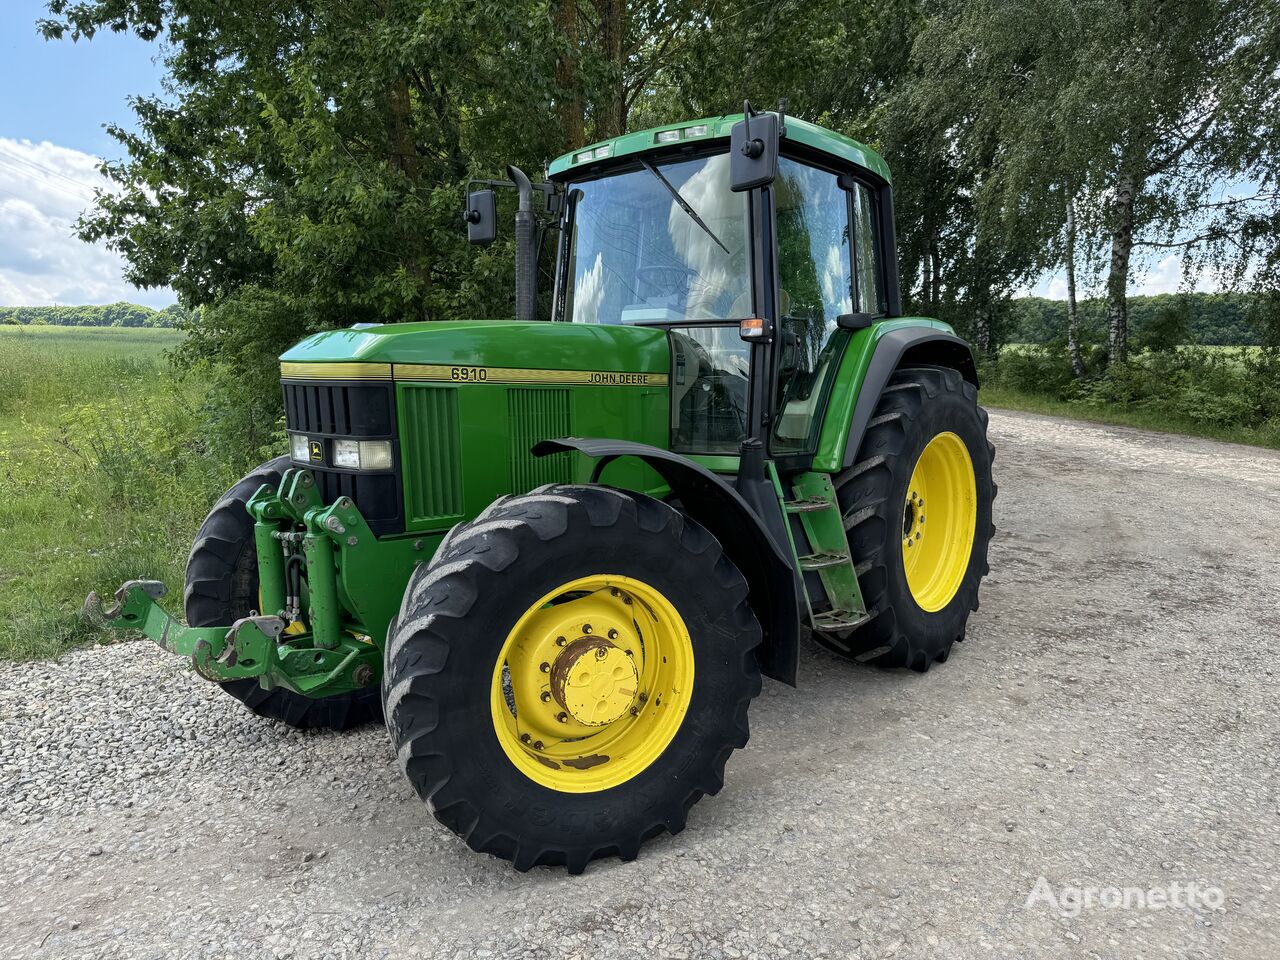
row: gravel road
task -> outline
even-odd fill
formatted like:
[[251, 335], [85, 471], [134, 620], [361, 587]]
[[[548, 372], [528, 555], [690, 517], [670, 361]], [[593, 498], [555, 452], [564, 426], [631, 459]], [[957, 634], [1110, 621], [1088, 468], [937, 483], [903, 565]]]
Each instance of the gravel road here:
[[578, 878], [550, 868], [517, 875], [505, 863], [475, 856], [431, 818], [397, 771], [381, 727], [345, 735], [303, 735], [257, 719], [150, 645], [134, 643], [73, 653], [57, 664], [0, 665], [0, 956], [26, 957], [796, 957], [1280, 957], [1280, 808], [1276, 646], [1280, 636], [1280, 454], [1205, 441], [1000, 412], [991, 416], [1000, 491], [991, 575], [967, 639], [944, 666], [921, 675], [851, 666], [807, 647], [798, 690], [768, 682], [752, 710], [752, 743], [729, 762], [726, 790], [695, 807], [685, 833], [651, 842], [636, 863], [599, 862]]

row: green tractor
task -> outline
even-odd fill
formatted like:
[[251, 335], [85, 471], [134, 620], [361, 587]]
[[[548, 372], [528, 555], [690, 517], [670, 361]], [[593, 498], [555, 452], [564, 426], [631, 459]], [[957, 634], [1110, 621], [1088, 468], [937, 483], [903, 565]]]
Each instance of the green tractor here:
[[[802, 633], [845, 659], [923, 671], [947, 658], [977, 604], [992, 531], [992, 459], [971, 351], [944, 322], [901, 316], [890, 176], [882, 159], [863, 145], [810, 123], [746, 106], [743, 112], [623, 135], [555, 159], [541, 185], [508, 167], [508, 180], [471, 183], [464, 218], [473, 243], [496, 237], [496, 187], [516, 189], [516, 320], [361, 325], [308, 337], [280, 358], [290, 451], [243, 478], [213, 507], [192, 548], [185, 583], [186, 625], [161, 609], [159, 582], [129, 581], [105, 610], [92, 594], [85, 608], [115, 629], [142, 632], [258, 714], [301, 728], [341, 729], [384, 718], [400, 766], [437, 819], [478, 850], [527, 868], [548, 863], [579, 872], [595, 857], [634, 858], [646, 838], [681, 830], [694, 802], [721, 789], [726, 758], [748, 741], [747, 711], [764, 675], [794, 686]], [[537, 320], [537, 253], [548, 235], [557, 243], [549, 319]]]

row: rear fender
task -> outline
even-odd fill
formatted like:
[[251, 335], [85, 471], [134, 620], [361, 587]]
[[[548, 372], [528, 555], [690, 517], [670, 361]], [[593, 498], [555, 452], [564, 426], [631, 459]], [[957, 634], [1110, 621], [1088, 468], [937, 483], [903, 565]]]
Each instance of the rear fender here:
[[797, 672], [800, 622], [799, 601], [792, 561], [773, 540], [760, 517], [730, 484], [704, 467], [678, 454], [645, 444], [607, 439], [563, 438], [539, 442], [532, 451], [537, 457], [573, 449], [597, 461], [590, 480], [597, 483], [603, 469], [618, 457], [638, 457], [657, 473], [684, 507], [684, 512], [714, 535], [749, 583], [749, 602], [763, 630], [763, 642], [757, 653], [762, 674], [794, 686]]

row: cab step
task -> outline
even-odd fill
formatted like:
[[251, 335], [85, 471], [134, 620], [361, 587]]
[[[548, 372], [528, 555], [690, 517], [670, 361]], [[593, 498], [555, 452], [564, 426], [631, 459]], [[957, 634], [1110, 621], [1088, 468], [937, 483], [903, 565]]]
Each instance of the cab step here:
[[813, 629], [820, 632], [831, 631], [843, 631], [855, 629], [871, 619], [868, 614], [841, 610], [829, 610], [813, 614], [811, 620]]
[[778, 483], [778, 491], [788, 518], [788, 532], [805, 592], [805, 603], [812, 629], [819, 632], [843, 633], [853, 630], [869, 620], [849, 548], [842, 512], [831, 477], [827, 474], [807, 472], [789, 477], [790, 496], [784, 495], [782, 484]]
[[846, 553], [820, 553], [798, 556], [799, 569], [806, 571], [816, 571], [850, 564], [850, 556]]
[[810, 513], [828, 509], [831, 505], [829, 500], [819, 497], [808, 497], [784, 502], [786, 513], [793, 514]]

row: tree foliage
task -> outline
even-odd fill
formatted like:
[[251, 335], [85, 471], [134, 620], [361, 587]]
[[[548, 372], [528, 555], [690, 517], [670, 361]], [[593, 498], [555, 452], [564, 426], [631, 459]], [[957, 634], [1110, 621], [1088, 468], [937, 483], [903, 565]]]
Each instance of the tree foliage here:
[[[744, 97], [769, 107], [786, 97], [791, 112], [864, 140], [884, 153], [894, 174], [903, 295], [909, 308], [951, 320], [989, 353], [1028, 322], [1011, 297], [1069, 255], [1086, 279], [1106, 276], [1107, 356], [1120, 363], [1128, 347], [1129, 283], [1134, 257], [1176, 248], [1231, 288], [1276, 286], [1280, 278], [1280, 133], [1280, 9], [1269, 0], [1025, 0], [892, 0], [875, 4], [838, 0], [505, 0], [255, 0], [49, 0], [46, 36], [84, 38], [104, 29], [158, 40], [169, 78], [161, 95], [134, 100], [138, 129], [111, 128], [124, 153], [103, 168], [118, 187], [81, 220], [81, 234], [123, 251], [132, 283], [173, 286], [185, 307], [201, 310], [184, 348], [192, 359], [209, 360], [246, 397], [239, 414], [247, 424], [272, 417], [278, 401], [268, 358], [308, 332], [359, 322], [510, 316], [513, 290], [510, 240], [472, 249], [457, 221], [466, 178], [498, 175], [511, 162], [534, 174], [545, 160], [575, 146], [645, 126], [739, 110]], [[1241, 339], [1234, 313], [1218, 338]], [[1085, 303], [1081, 322], [1096, 324], [1096, 307]], [[1190, 333], [1210, 341], [1192, 311]], [[1065, 243], [1068, 208], [1078, 228]]]
[[190, 312], [176, 304], [161, 310], [124, 302], [103, 305], [11, 307], [0, 307], [0, 325], [35, 325], [101, 327], [162, 328], [179, 326], [191, 320]]

